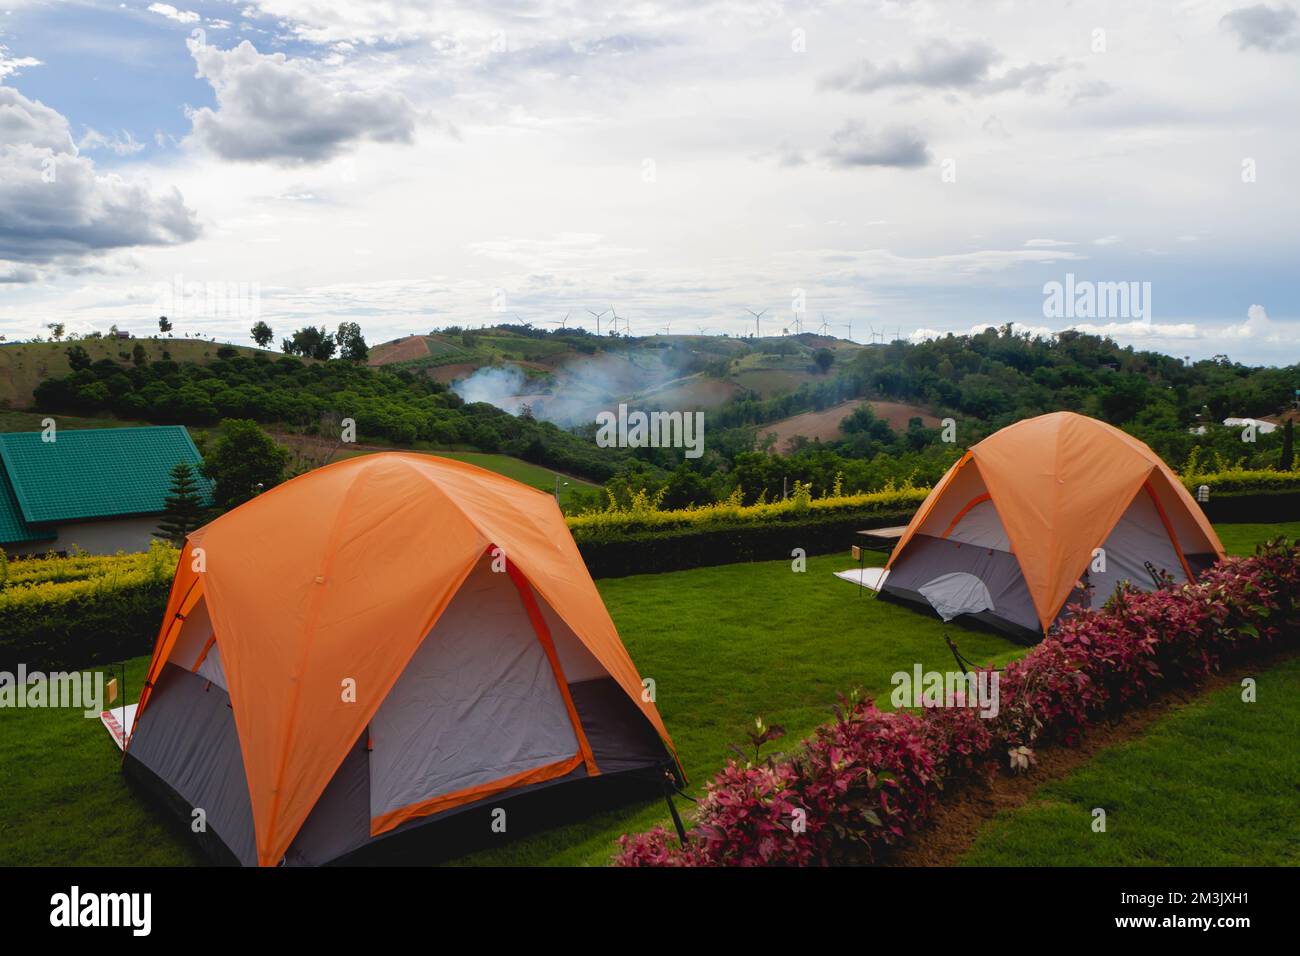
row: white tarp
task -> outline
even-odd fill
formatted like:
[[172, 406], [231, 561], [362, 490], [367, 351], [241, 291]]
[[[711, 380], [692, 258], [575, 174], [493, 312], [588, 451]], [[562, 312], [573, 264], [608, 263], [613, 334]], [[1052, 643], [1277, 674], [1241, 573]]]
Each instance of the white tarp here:
[[851, 569], [834, 573], [836, 577], [850, 582], [856, 585], [863, 586], [875, 591], [879, 591], [889, 573], [884, 567], [865, 567]]
[[949, 621], [962, 614], [971, 614], [995, 608], [988, 590], [984, 583], [975, 575], [965, 572], [952, 572], [936, 578], [921, 586], [918, 590], [929, 602], [945, 621]]
[[134, 720], [138, 704], [130, 704], [101, 712], [100, 717], [101, 721], [110, 734], [119, 749], [124, 749], [126, 734], [126, 728], [130, 728]]

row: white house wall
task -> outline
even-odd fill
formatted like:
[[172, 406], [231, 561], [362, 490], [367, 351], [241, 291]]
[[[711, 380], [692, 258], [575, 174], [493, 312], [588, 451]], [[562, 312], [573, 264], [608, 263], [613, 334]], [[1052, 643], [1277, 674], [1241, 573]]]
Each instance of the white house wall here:
[[33, 542], [5, 545], [5, 551], [14, 556], [44, 554], [51, 551], [70, 551], [74, 546], [89, 554], [110, 555], [119, 552], [140, 552], [148, 550], [162, 515], [151, 515], [70, 523], [57, 526], [56, 538]]

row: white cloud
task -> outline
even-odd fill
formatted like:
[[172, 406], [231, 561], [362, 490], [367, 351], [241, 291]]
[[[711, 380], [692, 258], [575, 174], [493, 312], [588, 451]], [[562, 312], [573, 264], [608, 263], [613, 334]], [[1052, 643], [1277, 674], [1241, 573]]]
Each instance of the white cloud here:
[[195, 23], [201, 19], [198, 13], [191, 11], [184, 11], [165, 3], [152, 3], [147, 9], [151, 12], [183, 24]]
[[86, 132], [78, 142], [78, 149], [83, 151], [106, 150], [120, 156], [127, 156], [140, 152], [145, 148], [144, 144], [136, 141], [129, 131], [120, 133], [112, 136], [104, 134], [93, 128], [88, 128]]
[[980, 40], [956, 43], [940, 37], [921, 44], [907, 64], [894, 60], [879, 67], [866, 59], [826, 75], [821, 82], [822, 88], [864, 93], [895, 87], [962, 91], [985, 95], [1021, 89], [1034, 93], [1042, 92], [1048, 80], [1063, 68], [1058, 64], [1031, 63], [1010, 67], [995, 74], [993, 67], [1005, 58], [989, 44]]
[[42, 65], [41, 61], [32, 57], [10, 57], [8, 48], [4, 44], [0, 44], [0, 82], [3, 82], [6, 77], [17, 74], [21, 69]]
[[1298, 36], [1297, 25], [1299, 19], [1294, 9], [1284, 5], [1272, 7], [1262, 3], [1232, 11], [1224, 16], [1220, 22], [1222, 27], [1235, 35], [1241, 49], [1253, 48], [1268, 51], [1288, 50], [1296, 46]]
[[1196, 323], [1158, 323], [1135, 320], [1127, 322], [1113, 322], [1101, 324], [1079, 323], [1068, 327], [1078, 331], [1095, 335], [1138, 340], [1165, 339], [1196, 339], [1202, 337]]
[[879, 130], [868, 129], [862, 122], [850, 120], [843, 124], [832, 136], [829, 144], [821, 154], [834, 165], [842, 167], [861, 167], [872, 166], [914, 168], [929, 164], [931, 155], [920, 133], [909, 127], [892, 127]]
[[194, 140], [224, 159], [250, 162], [267, 161], [285, 165], [320, 163], [330, 160], [359, 142], [408, 143], [413, 139], [418, 114], [405, 95], [386, 89], [355, 89], [343, 87], [304, 61], [288, 59], [283, 53], [261, 55], [248, 40], [229, 50], [190, 41], [188, 45], [195, 62], [198, 76], [209, 81], [217, 97], [217, 110], [206, 107], [190, 112]]
[[[94, 258], [113, 250], [137, 246], [166, 245], [190, 241], [198, 235], [197, 221], [177, 190], [155, 191], [146, 182], [97, 173], [92, 160], [79, 154], [64, 116], [8, 87], [0, 87], [0, 261], [41, 265], [55, 264], [72, 269], [84, 267]], [[29, 268], [18, 272], [29, 280], [35, 275]]]
[[1252, 304], [1247, 311], [1247, 319], [1243, 323], [1227, 326], [1218, 333], [1226, 338], [1237, 340], [1247, 340], [1264, 343], [1294, 343], [1294, 333], [1284, 330], [1271, 320], [1262, 305]]

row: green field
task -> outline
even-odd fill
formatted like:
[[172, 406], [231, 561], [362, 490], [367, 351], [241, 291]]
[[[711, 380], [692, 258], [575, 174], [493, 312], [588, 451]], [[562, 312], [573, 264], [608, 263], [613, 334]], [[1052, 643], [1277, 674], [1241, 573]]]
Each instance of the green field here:
[[[830, 574], [849, 565], [847, 557], [811, 557], [806, 573], [794, 573], [786, 560], [597, 581], [598, 587], [641, 674], [655, 679], [658, 705], [696, 790], [732, 755], [728, 745], [741, 742], [755, 715], [785, 726], [794, 742], [828, 719], [837, 693], [857, 688], [882, 695], [893, 673], [919, 662], [929, 670], [951, 665], [938, 619], [871, 598]], [[0, 766], [11, 769], [0, 792], [0, 864], [181, 864], [198, 862], [194, 852], [157, 811], [134, 796], [118, 771], [120, 757], [98, 722], [69, 711], [0, 711]], [[662, 800], [598, 814], [460, 860], [464, 864], [601, 865], [610, 859], [617, 835], [667, 821]], [[1027, 650], [996, 635], [949, 626], [964, 654], [979, 662], [1004, 663]], [[148, 659], [140, 657], [127, 663], [127, 698], [136, 699]], [[1300, 523], [1258, 527], [1255, 538], [1300, 534]], [[1250, 551], [1238, 529], [1219, 529], [1237, 552]], [[1235, 776], [1225, 785], [1240, 789], [1248, 780]]]
[[[1295, 739], [1300, 726], [1300, 660], [1294, 659], [1257, 673], [1257, 702], [1244, 703], [1240, 686], [1229, 687], [1182, 706], [1147, 729], [1140, 738], [1102, 751], [1076, 772], [1042, 787], [1029, 803], [990, 822], [981, 831], [974, 847], [962, 862], [969, 865], [1038, 866], [1194, 866], [1300, 866], [1300, 814], [1296, 813], [1300, 768], [1300, 750]], [[1106, 810], [1104, 834], [1091, 830], [1095, 807]]]
[[57, 428], [77, 429], [122, 427], [149, 424], [148, 422], [136, 421], [105, 417], [97, 418], [28, 411], [18, 411], [0, 408], [0, 432], [40, 431], [43, 427], [43, 421], [48, 418], [54, 418]]

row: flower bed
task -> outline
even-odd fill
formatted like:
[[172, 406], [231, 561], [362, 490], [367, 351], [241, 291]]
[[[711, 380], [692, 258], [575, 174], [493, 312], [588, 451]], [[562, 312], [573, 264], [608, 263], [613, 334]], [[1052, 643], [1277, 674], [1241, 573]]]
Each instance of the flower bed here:
[[1300, 546], [1279, 541], [1260, 547], [1254, 557], [1229, 560], [1207, 571], [1198, 583], [1149, 592], [1123, 591], [1105, 609], [1077, 612], [1024, 657], [1008, 665], [1000, 674], [998, 716], [983, 720], [972, 707], [938, 707], [885, 713], [867, 699], [844, 700], [832, 720], [787, 756], [745, 765], [732, 761], [705, 787], [685, 848], [659, 826], [647, 833], [621, 837], [616, 863], [627, 866], [818, 865], [870, 862], [924, 825], [941, 790], [966, 778], [1002, 767], [1025, 769], [1032, 765], [1034, 748], [1051, 743], [1073, 744], [1089, 724], [1120, 713], [1171, 688], [1192, 685], [1229, 663], [1245, 661], [1271, 647], [1296, 644], [1300, 628]]

